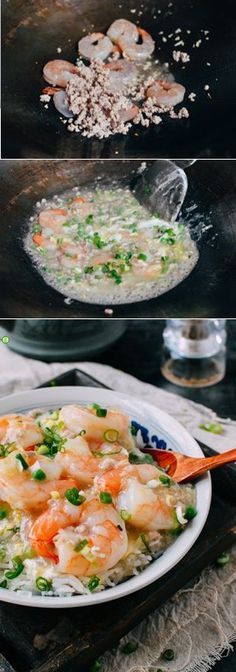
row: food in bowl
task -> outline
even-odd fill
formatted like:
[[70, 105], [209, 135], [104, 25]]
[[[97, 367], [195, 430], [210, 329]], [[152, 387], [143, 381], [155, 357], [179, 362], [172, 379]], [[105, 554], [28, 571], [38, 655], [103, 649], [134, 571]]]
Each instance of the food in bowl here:
[[11, 414], [0, 418], [0, 481], [1, 487], [0, 520], [1, 535], [0, 552], [1, 588], [50, 596], [87, 595], [113, 586], [141, 572], [170, 546], [197, 513], [195, 489], [191, 484], [178, 485], [157, 464], [149, 454], [144, 454], [140, 449], [140, 425], [121, 410], [103, 408], [97, 404], [84, 405], [70, 404], [54, 410], [44, 411], [37, 409], [25, 415]]
[[[70, 132], [80, 133], [86, 137], [106, 138], [117, 133], [127, 134], [133, 124], [141, 124], [144, 128], [152, 124], [159, 125], [162, 121], [162, 115], [167, 113], [170, 118], [178, 119], [189, 118], [189, 111], [183, 106], [176, 112], [174, 108], [182, 103], [185, 96], [185, 87], [176, 81], [170, 72], [168, 63], [160, 64], [159, 59], [152, 57], [155, 47], [155, 43], [151, 35], [144, 29], [125, 19], [121, 18], [114, 21], [109, 28], [106, 35], [99, 32], [94, 32], [82, 37], [78, 44], [79, 61], [75, 64], [63, 59], [54, 59], [45, 64], [42, 75], [49, 86], [44, 87], [40, 99], [47, 109], [51, 97], [57, 111], [62, 115], [61, 120], [67, 127]], [[188, 54], [175, 49], [172, 55], [174, 61], [187, 64], [190, 59]], [[180, 36], [176, 35], [177, 41], [174, 46], [178, 46]]]
[[114, 304], [129, 303], [159, 296], [180, 283], [192, 271], [198, 260], [198, 252], [195, 244], [192, 240], [187, 226], [178, 222], [170, 223], [161, 220], [158, 214], [153, 215], [139, 203], [129, 189], [113, 186], [109, 188], [80, 189], [76, 188], [50, 200], [42, 199], [31, 219], [25, 242], [25, 248], [46, 282], [67, 297], [92, 304]]

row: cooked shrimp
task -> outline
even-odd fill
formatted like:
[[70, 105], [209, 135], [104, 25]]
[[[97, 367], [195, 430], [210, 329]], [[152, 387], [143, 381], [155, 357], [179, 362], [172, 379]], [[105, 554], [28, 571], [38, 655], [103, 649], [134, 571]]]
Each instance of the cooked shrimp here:
[[[29, 536], [32, 547], [38, 554], [52, 559], [58, 563], [58, 569], [62, 572], [71, 573], [77, 576], [90, 576], [96, 572], [109, 569], [117, 563], [127, 550], [127, 535], [124, 524], [119, 515], [112, 505], [103, 504], [94, 499], [79, 506], [72, 505], [65, 500], [53, 500], [47, 510], [33, 523]], [[85, 539], [85, 545], [79, 543]]]
[[35, 420], [28, 416], [22, 415], [12, 414], [1, 418], [0, 419], [0, 443], [3, 444], [16, 443], [18, 447], [27, 448], [33, 446], [42, 442], [43, 435]]
[[[94, 499], [83, 504], [81, 514], [80, 524], [72, 535], [70, 530], [65, 530], [59, 533], [55, 541], [55, 545], [57, 550], [59, 559], [58, 568], [61, 572], [71, 573], [77, 576], [90, 576], [97, 572], [105, 571], [110, 569], [115, 566], [127, 551], [128, 543], [127, 534], [124, 523], [115, 509], [111, 504], [103, 504]], [[87, 542], [81, 549], [81, 542], [85, 541]]]
[[185, 87], [180, 84], [176, 82], [168, 82], [164, 80], [157, 80], [146, 90], [146, 96], [153, 98], [158, 105], [172, 107], [183, 101], [185, 93]]
[[[113, 495], [118, 495], [120, 491], [124, 488], [129, 478], [134, 478], [139, 482], [145, 484], [152, 480], [157, 480], [159, 476], [162, 472], [154, 465], [149, 464], [135, 465], [129, 463], [127, 453], [127, 458], [123, 455], [118, 454], [110, 457], [110, 463], [113, 463], [112, 467], [109, 466], [109, 458], [105, 459], [99, 466], [99, 470], [103, 467], [102, 473], [95, 476], [94, 481], [95, 488], [97, 492], [106, 491], [110, 492]], [[108, 467], [106, 470], [106, 463], [107, 462]]]
[[[81, 517], [81, 507], [71, 504], [65, 499], [52, 499], [49, 504], [48, 508], [36, 519], [31, 528], [29, 535], [32, 548], [40, 555], [51, 558], [57, 562], [57, 556], [55, 547], [52, 539], [57, 535], [58, 531], [72, 525], [78, 525]], [[69, 484], [66, 490], [71, 487]], [[64, 482], [69, 483], [69, 481]]]
[[137, 69], [134, 63], [131, 63], [124, 59], [120, 59], [120, 60], [106, 64], [105, 68], [106, 67], [109, 71], [110, 88], [115, 91], [124, 89], [127, 86], [133, 84], [137, 76]]
[[98, 458], [94, 457], [90, 449], [86, 440], [82, 437], [78, 437], [73, 439], [67, 439], [64, 445], [64, 452], [58, 453], [56, 457], [61, 467], [63, 476], [69, 476], [74, 478], [77, 482], [79, 486], [91, 485], [98, 468]]
[[69, 118], [73, 116], [73, 113], [70, 111], [69, 106], [69, 100], [65, 91], [60, 90], [53, 94], [53, 102], [56, 109], [64, 116]]
[[[76, 481], [72, 479], [59, 480], [58, 474], [63, 470], [54, 460], [48, 461], [47, 470], [45, 466], [46, 462], [42, 458], [32, 461], [27, 453], [21, 453], [25, 461], [30, 467], [21, 470], [21, 464], [18, 457], [19, 452], [15, 451], [0, 460], [0, 478], [1, 498], [14, 508], [27, 511], [37, 511], [42, 509], [50, 498], [53, 491], [58, 491], [61, 495], [69, 488], [76, 486]], [[33, 476], [33, 472], [41, 467], [47, 477], [45, 480], [34, 480]]]
[[107, 32], [107, 34], [112, 41], [119, 44], [119, 40], [124, 37], [131, 42], [137, 42], [139, 38], [139, 33], [136, 25], [129, 21], [125, 19], [117, 19], [112, 23]]
[[93, 441], [101, 444], [104, 440], [106, 432], [112, 429], [116, 434], [115, 438], [126, 447], [134, 447], [133, 438], [130, 432], [130, 422], [128, 416], [120, 411], [116, 410], [105, 409], [107, 414], [101, 417], [97, 416], [97, 410], [92, 408], [82, 408], [79, 406], [73, 405], [63, 406], [60, 412], [59, 419], [63, 421], [66, 427], [75, 434], [79, 434], [83, 429], [85, 432], [86, 441]]
[[155, 48], [155, 43], [150, 34], [146, 31], [140, 28], [139, 27], [138, 34], [140, 39], [140, 43], [130, 41], [125, 35], [119, 38], [118, 43], [119, 47], [122, 49], [123, 55], [126, 58], [133, 61], [139, 60], [143, 60], [149, 58], [153, 52]]
[[79, 74], [79, 68], [72, 63], [61, 59], [55, 59], [57, 60], [49, 61], [44, 67], [43, 72], [43, 76], [46, 82], [54, 86], [59, 86], [65, 88], [68, 82], [74, 74]]
[[156, 493], [149, 487], [139, 482], [133, 478], [130, 478], [125, 487], [118, 496], [116, 505], [119, 510], [125, 510], [130, 515], [129, 524], [135, 527], [146, 530], [166, 530], [174, 528], [175, 524], [173, 509], [168, 503], [168, 497], [167, 490], [163, 493]]
[[139, 109], [135, 104], [131, 104], [129, 108], [125, 109], [122, 109], [119, 114], [120, 118], [123, 122], [129, 121], [133, 119], [137, 116]]
[[62, 225], [66, 222], [68, 215], [68, 209], [54, 208], [46, 210], [40, 212], [39, 217], [39, 224], [42, 229], [46, 229], [50, 232], [55, 233], [60, 233]]
[[91, 61], [95, 59], [99, 59], [103, 61], [110, 55], [113, 50], [113, 45], [109, 37], [103, 34], [104, 33], [92, 33], [84, 37], [80, 40], [78, 44], [79, 50], [80, 55], [86, 59]]

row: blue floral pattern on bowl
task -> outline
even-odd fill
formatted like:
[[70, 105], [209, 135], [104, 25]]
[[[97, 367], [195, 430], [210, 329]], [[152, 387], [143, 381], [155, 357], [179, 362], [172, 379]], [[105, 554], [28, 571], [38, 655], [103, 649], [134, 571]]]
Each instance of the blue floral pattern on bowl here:
[[135, 437], [137, 445], [141, 450], [145, 446], [149, 446], [153, 448], [156, 448], [164, 450], [167, 449], [167, 444], [165, 440], [161, 438], [156, 435], [150, 435], [150, 430], [133, 419], [131, 422], [131, 429], [132, 433]]

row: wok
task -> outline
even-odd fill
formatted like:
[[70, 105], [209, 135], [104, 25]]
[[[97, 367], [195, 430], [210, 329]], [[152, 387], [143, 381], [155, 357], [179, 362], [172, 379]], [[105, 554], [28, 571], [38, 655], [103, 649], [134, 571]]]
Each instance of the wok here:
[[[7, 158], [86, 158], [217, 157], [236, 157], [236, 78], [236, 6], [234, 0], [171, 0], [126, 0], [119, 3], [112, 0], [2, 0], [3, 61], [2, 76], [2, 106], [3, 124], [2, 157]], [[118, 135], [106, 140], [87, 139], [66, 130], [54, 109], [45, 110], [38, 98], [45, 83], [41, 75], [43, 66], [49, 59], [62, 58], [75, 62], [77, 42], [80, 37], [91, 30], [106, 31], [114, 19], [120, 17], [134, 20], [139, 19], [142, 26], [151, 33], [157, 43], [157, 55], [162, 62], [170, 62], [174, 43], [170, 40], [163, 44], [159, 31], [169, 34], [179, 28], [192, 30], [182, 48], [191, 54], [191, 61], [184, 70], [176, 62], [171, 69], [177, 80], [187, 87], [188, 93], [194, 92], [198, 95], [194, 104], [187, 100], [187, 106], [191, 112], [189, 119], [175, 121], [166, 118], [160, 126], [143, 129], [136, 127], [126, 136]], [[210, 39], [206, 41], [202, 33], [204, 29], [210, 30]], [[199, 48], [191, 48], [198, 39], [203, 39]], [[210, 86], [211, 99], [204, 90], [205, 84]], [[64, 49], [60, 55], [57, 51], [58, 47]], [[130, 11], [136, 8], [136, 14]]]
[[[116, 178], [120, 185], [134, 184], [136, 172], [141, 163], [137, 161], [63, 161], [47, 160], [41, 161], [7, 160], [0, 163], [0, 174], [2, 185], [1, 207], [2, 217], [0, 232], [0, 317], [46, 317], [50, 318], [93, 317], [100, 318], [104, 317], [104, 307], [74, 302], [70, 305], [66, 305], [63, 296], [48, 286], [33, 266], [23, 247], [22, 243], [35, 203], [43, 197], [50, 197], [76, 185], [86, 185], [101, 177], [101, 183], [108, 185]], [[177, 287], [159, 298], [127, 305], [114, 306], [114, 318], [141, 317], [236, 317], [236, 274], [235, 270], [236, 248], [236, 165], [234, 161], [199, 160], [188, 169], [189, 188], [182, 210], [183, 221], [191, 221], [192, 236], [199, 239], [199, 231], [205, 230], [200, 237], [198, 244], [200, 255], [199, 262], [189, 277]]]

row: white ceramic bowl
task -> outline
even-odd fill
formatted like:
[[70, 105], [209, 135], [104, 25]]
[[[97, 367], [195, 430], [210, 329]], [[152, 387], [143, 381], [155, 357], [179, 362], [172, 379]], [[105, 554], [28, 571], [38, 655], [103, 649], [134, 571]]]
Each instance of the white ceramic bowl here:
[[[154, 446], [159, 440], [166, 443], [166, 447], [192, 456], [199, 457], [203, 456], [201, 449], [193, 438], [177, 421], [167, 414], [137, 398], [132, 398], [123, 394], [98, 388], [55, 387], [28, 391], [6, 397], [0, 400], [0, 415], [15, 412], [24, 412], [36, 408], [51, 409], [73, 403], [87, 404], [92, 403], [98, 403], [103, 407], [110, 407], [123, 409], [134, 420], [148, 430], [148, 439]], [[9, 590], [0, 589], [0, 599], [4, 601], [27, 606], [58, 608], [86, 606], [105, 602], [122, 597], [140, 589], [157, 580], [175, 566], [187, 553], [198, 537], [205, 523], [209, 511], [211, 499], [211, 483], [210, 474], [205, 474], [196, 484], [198, 514], [191, 522], [183, 532], [165, 552], [161, 557], [155, 560], [137, 576], [135, 576], [116, 586], [94, 594], [62, 597], [29, 596], [29, 594], [19, 593]]]

